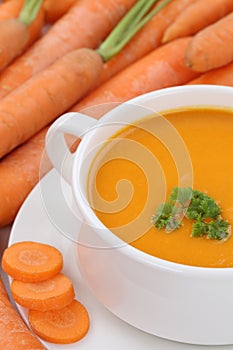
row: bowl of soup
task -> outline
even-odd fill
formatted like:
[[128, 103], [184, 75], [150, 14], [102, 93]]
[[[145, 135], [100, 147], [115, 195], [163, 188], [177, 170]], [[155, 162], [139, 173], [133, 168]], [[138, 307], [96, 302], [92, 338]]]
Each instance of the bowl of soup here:
[[[233, 344], [232, 324], [233, 320], [233, 239], [232, 235], [233, 215], [233, 156], [233, 87], [198, 85], [167, 88], [140, 96], [109, 111], [99, 121], [80, 113], [68, 113], [59, 118], [51, 127], [47, 135], [46, 147], [48, 154], [54, 165], [72, 187], [73, 207], [78, 221], [83, 222], [76, 240], [77, 260], [82, 275], [97, 299], [109, 310], [124, 321], [141, 330], [163, 338], [192, 344], [211, 345]], [[64, 141], [65, 132], [83, 138], [75, 154], [71, 154]]]

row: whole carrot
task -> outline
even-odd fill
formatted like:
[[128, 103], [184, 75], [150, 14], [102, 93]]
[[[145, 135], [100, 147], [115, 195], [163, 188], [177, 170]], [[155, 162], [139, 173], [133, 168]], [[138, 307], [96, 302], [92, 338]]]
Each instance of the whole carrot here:
[[233, 62], [230, 63], [222, 67], [214, 69], [208, 72], [201, 75], [197, 78], [193, 80], [192, 80], [187, 84], [207, 84], [220, 85], [233, 86]]
[[88, 49], [80, 49], [71, 52], [62, 57], [47, 68], [33, 77], [13, 92], [0, 101], [0, 136], [1, 140], [0, 147], [0, 158], [8, 153], [13, 149], [27, 140], [74, 104], [77, 100], [84, 96], [93, 86], [101, 71], [103, 63], [99, 55], [94, 50]]
[[29, 330], [11, 303], [9, 299], [6, 291], [3, 284], [2, 280], [0, 278], [0, 348], [6, 350], [41, 350], [45, 349], [39, 341]]
[[[196, 0], [173, 0], [166, 6], [159, 11], [130, 41], [121, 51], [104, 65], [104, 69], [98, 81], [99, 85], [104, 82], [111, 78], [126, 67], [147, 54], [161, 45], [161, 41], [163, 34], [168, 26], [172, 23], [179, 13]], [[157, 7], [161, 5], [161, 1], [157, 6]]]
[[233, 47], [232, 43], [233, 33], [233, 11], [232, 13], [224, 17], [215, 23], [207, 27], [199, 32], [193, 37], [188, 46], [186, 52], [185, 56], [186, 64], [194, 70], [200, 72], [205, 72], [215, 68], [223, 66], [229, 63], [233, 60]]
[[24, 2], [24, 0], [11, 0], [0, 4], [0, 21], [18, 17], [19, 14]]
[[44, 7], [46, 22], [49, 23], [53, 23], [56, 21], [65, 14], [76, 1], [80, 1], [78, 0], [65, 0], [67, 1], [61, 0], [55, 0], [57, 1], [51, 0], [44, 0], [43, 9]]
[[31, 0], [26, 0], [20, 13], [18, 18], [13, 18], [0, 21], [0, 70], [2, 70], [28, 47], [29, 43], [30, 34], [28, 29], [29, 25], [33, 22], [41, 6], [42, 0], [40, 0], [36, 3]]
[[29, 49], [25, 54], [20, 57], [1, 74], [0, 79], [0, 97], [3, 97], [34, 75], [48, 66], [57, 59], [65, 54], [81, 47], [96, 48], [108, 34], [120, 19], [137, 0], [79, 0], [65, 15], [50, 28], [48, 32]]
[[[79, 103], [72, 108], [72, 111], [78, 111], [90, 108], [96, 106], [93, 110], [93, 116], [98, 117], [105, 111], [110, 107], [111, 109], [116, 103], [120, 103], [147, 92], [166, 87], [184, 84], [190, 80], [198, 76], [198, 74], [190, 69], [186, 66], [183, 58], [188, 44], [190, 42], [190, 38], [182, 38], [160, 47], [153, 51], [149, 54], [128, 67], [93, 91]], [[103, 108], [100, 107], [102, 103]]]
[[184, 9], [176, 18], [172, 24], [166, 30], [162, 39], [163, 43], [173, 40], [177, 38], [191, 35], [196, 33], [202, 29], [215, 22], [229, 13], [233, 10], [233, 0], [198, 0], [188, 6]]

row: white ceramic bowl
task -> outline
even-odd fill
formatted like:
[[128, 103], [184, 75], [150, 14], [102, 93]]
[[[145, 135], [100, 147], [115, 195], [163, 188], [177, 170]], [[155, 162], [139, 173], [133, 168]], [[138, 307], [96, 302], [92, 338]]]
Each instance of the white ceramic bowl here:
[[[195, 344], [214, 345], [233, 344], [233, 268], [207, 268], [188, 266], [167, 261], [148, 255], [124, 243], [113, 235], [97, 218], [89, 205], [87, 198], [87, 180], [90, 167], [94, 157], [103, 142], [126, 122], [132, 122], [148, 114], [153, 110], [160, 111], [183, 106], [225, 106], [233, 108], [233, 88], [218, 86], [196, 86], [172, 87], [143, 95], [119, 106], [109, 112], [98, 121], [87, 116], [75, 113], [68, 113], [59, 118], [51, 127], [47, 135], [47, 151], [54, 165], [71, 184], [77, 215], [83, 222], [82, 229], [79, 234], [77, 246], [79, 265], [81, 272], [97, 299], [116, 315], [137, 328], [158, 336], [172, 340]], [[63, 132], [71, 133], [77, 136], [82, 136], [82, 140], [74, 156], [69, 153], [64, 141]]]

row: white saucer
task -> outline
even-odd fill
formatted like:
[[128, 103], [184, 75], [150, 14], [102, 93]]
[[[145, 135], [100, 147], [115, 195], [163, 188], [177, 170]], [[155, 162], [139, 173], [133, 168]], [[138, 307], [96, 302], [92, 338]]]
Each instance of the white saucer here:
[[[162, 339], [143, 332], [129, 325], [112, 314], [96, 300], [87, 287], [81, 277], [75, 259], [75, 243], [60, 233], [55, 223], [64, 224], [66, 220], [71, 220], [68, 224], [72, 225], [72, 218], [68, 218], [67, 204], [64, 195], [68, 198], [71, 194], [70, 187], [66, 184], [61, 185], [61, 179], [55, 170], [52, 170], [35, 188], [28, 197], [21, 208], [13, 225], [9, 241], [9, 244], [20, 241], [30, 240], [42, 242], [53, 245], [59, 249], [63, 253], [64, 261], [64, 271], [73, 281], [76, 293], [76, 298], [82, 302], [88, 310], [90, 317], [90, 328], [88, 334], [80, 341], [76, 343], [68, 345], [58, 345], [41, 341], [48, 350], [57, 350], [61, 349], [70, 350], [103, 350], [107, 349], [116, 350], [156, 350], [202, 350], [205, 348], [208, 350], [233, 350], [233, 346], [197, 346], [178, 343]], [[27, 310], [17, 305], [19, 312], [27, 324]], [[45, 201], [48, 206], [45, 210]], [[52, 207], [55, 211], [51, 214]], [[217, 320], [221, 324], [221, 320]], [[51, 215], [53, 219], [51, 222]]]

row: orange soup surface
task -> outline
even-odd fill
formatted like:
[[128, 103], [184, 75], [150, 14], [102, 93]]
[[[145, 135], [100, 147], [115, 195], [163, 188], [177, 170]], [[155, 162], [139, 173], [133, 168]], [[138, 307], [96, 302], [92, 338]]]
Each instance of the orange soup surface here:
[[191, 237], [192, 222], [184, 217], [181, 227], [168, 233], [163, 229], [159, 230], [152, 224], [152, 217], [155, 213], [159, 204], [166, 201], [171, 191], [175, 186], [182, 187], [189, 186], [205, 193], [214, 198], [221, 208], [221, 216], [233, 226], [233, 110], [195, 107], [187, 109], [180, 109], [164, 112], [162, 116], [153, 115], [141, 120], [134, 125], [129, 125], [123, 128], [110, 139], [106, 143], [99, 152], [94, 160], [89, 174], [88, 187], [89, 201], [98, 218], [115, 234], [132, 246], [146, 253], [165, 260], [189, 265], [205, 267], [233, 267], [233, 235], [229, 237], [226, 241], [212, 240], [205, 237]]

